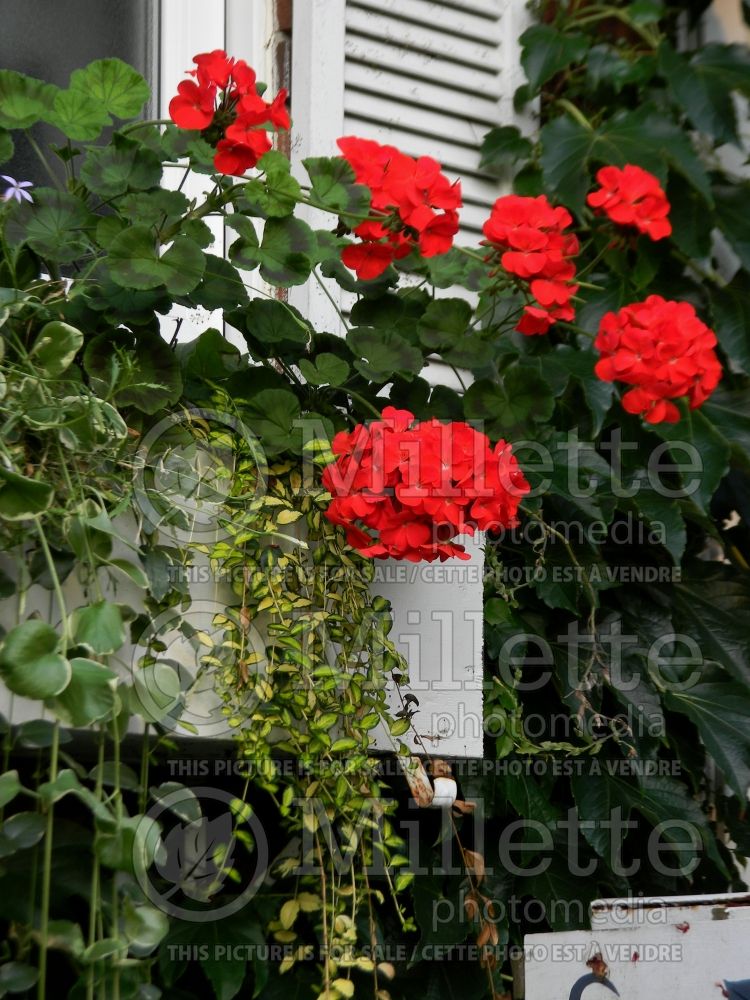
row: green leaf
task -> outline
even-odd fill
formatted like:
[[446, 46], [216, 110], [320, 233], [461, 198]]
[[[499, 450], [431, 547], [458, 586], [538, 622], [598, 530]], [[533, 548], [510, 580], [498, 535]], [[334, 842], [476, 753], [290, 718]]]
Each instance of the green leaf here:
[[52, 321], [45, 324], [39, 332], [31, 350], [31, 356], [44, 373], [51, 377], [56, 377], [62, 374], [71, 364], [76, 354], [83, 344], [83, 334], [77, 329], [64, 322]]
[[130, 945], [138, 949], [139, 955], [148, 954], [156, 948], [169, 931], [170, 923], [168, 916], [156, 907], [146, 904], [134, 902], [127, 896], [124, 901], [124, 919], [123, 930]]
[[439, 351], [453, 347], [455, 343], [466, 337], [473, 312], [472, 308], [465, 300], [457, 298], [440, 298], [430, 302], [418, 323], [419, 341], [430, 350]]
[[180, 398], [183, 386], [178, 358], [161, 336], [151, 331], [136, 335], [125, 329], [116, 329], [96, 336], [88, 344], [84, 353], [84, 367], [90, 378], [101, 383], [101, 391], [107, 393], [111, 391], [115, 402], [119, 407], [132, 406], [151, 415]]
[[7, 686], [13, 693], [35, 699], [54, 697], [64, 689], [71, 677], [71, 668], [69, 662], [56, 652], [60, 638], [54, 628], [38, 620], [32, 619], [15, 627], [8, 633], [0, 650], [0, 672]]
[[148, 721], [157, 722], [166, 716], [180, 701], [181, 687], [179, 675], [169, 664], [158, 662], [137, 670], [134, 674], [134, 684], [130, 706], [131, 710]]
[[734, 445], [734, 452], [746, 465], [750, 465], [750, 394], [746, 390], [730, 391], [720, 386], [711, 396], [702, 408], [705, 415], [724, 437]]
[[190, 302], [211, 311], [218, 309], [229, 311], [248, 304], [248, 296], [245, 286], [236, 268], [224, 258], [210, 253], [204, 253], [206, 265], [204, 274], [200, 283], [190, 294]]
[[277, 454], [290, 447], [295, 433], [295, 423], [300, 417], [299, 401], [291, 391], [284, 389], [264, 389], [254, 395], [248, 406], [248, 411], [253, 418], [252, 427], [258, 432], [264, 449], [273, 454]]
[[737, 137], [736, 115], [728, 82], [721, 76], [705, 75], [684, 56], [675, 51], [671, 44], [665, 39], [658, 50], [658, 70], [666, 81], [672, 98], [680, 105], [696, 128], [712, 136], [720, 143], [736, 141]]
[[0, 995], [22, 993], [32, 988], [38, 980], [39, 974], [38, 969], [20, 962], [13, 961], [0, 965]]
[[712, 213], [708, 211], [705, 201], [701, 195], [680, 176], [671, 171], [666, 194], [671, 207], [669, 217], [673, 227], [672, 240], [683, 253], [694, 258], [704, 258], [710, 254], [713, 223]]
[[25, 203], [12, 209], [6, 225], [6, 236], [12, 247], [25, 243], [40, 255], [62, 263], [72, 262], [84, 253], [90, 244], [85, 231], [93, 228], [94, 220], [84, 202], [69, 193], [48, 188], [35, 188], [33, 204]]
[[249, 202], [255, 214], [261, 214], [267, 217], [284, 217], [292, 214], [301, 194], [300, 185], [290, 173], [290, 163], [287, 157], [278, 151], [273, 150], [264, 155], [258, 163], [258, 169], [264, 171], [266, 175], [264, 179], [253, 179], [243, 188], [243, 196]]
[[714, 193], [717, 223], [746, 270], [750, 270], [750, 218], [746, 210], [750, 193], [750, 183], [737, 183], [730, 186], [718, 186], [714, 188]]
[[645, 84], [654, 72], [655, 59], [640, 52], [632, 61], [623, 57], [612, 45], [598, 44], [589, 49], [586, 60], [586, 79], [594, 89], [604, 85], [611, 87], [617, 95], [628, 83]]
[[262, 358], [283, 355], [290, 352], [297, 358], [309, 341], [310, 332], [306, 322], [294, 308], [278, 300], [266, 299], [252, 299], [249, 304], [229, 317], [229, 321], [240, 329], [253, 355]]
[[[654, 426], [654, 430], [663, 440], [675, 443], [674, 456], [676, 464], [691, 465], [696, 455], [700, 464], [699, 472], [686, 473], [689, 480], [690, 498], [702, 512], [707, 513], [711, 499], [728, 468], [730, 448], [726, 439], [700, 410], [690, 410], [683, 400], [679, 404], [682, 416], [680, 422], [673, 424], [662, 423]], [[687, 453], [680, 446], [683, 442], [691, 446], [692, 453]]]
[[687, 532], [678, 502], [652, 489], [645, 481], [641, 480], [633, 501], [639, 514], [650, 527], [659, 530], [662, 535], [666, 536], [663, 544], [672, 557], [675, 565], [679, 565], [687, 543]]
[[355, 183], [355, 174], [353, 169], [343, 157], [319, 157], [302, 160], [311, 181], [311, 193], [313, 200], [330, 211], [342, 217], [367, 215], [370, 208], [370, 192], [366, 187]]
[[58, 89], [54, 86], [11, 70], [3, 69], [0, 72], [0, 127], [11, 129], [26, 129], [45, 116], [51, 108]]
[[74, 727], [84, 727], [109, 716], [116, 704], [116, 695], [115, 684], [117, 675], [94, 660], [79, 657], [70, 660], [72, 675], [67, 687], [53, 700], [48, 700], [47, 705], [64, 724]]
[[22, 812], [13, 815], [0, 826], [0, 858], [10, 857], [19, 850], [24, 850], [37, 845], [44, 835], [46, 825], [44, 817], [40, 813]]
[[116, 283], [126, 288], [149, 289], [164, 285], [172, 295], [186, 294], [194, 289], [202, 278], [205, 268], [205, 257], [198, 245], [187, 237], [178, 236], [164, 254], [160, 254], [158, 245], [151, 230], [144, 226], [134, 226], [127, 229], [114, 239], [109, 249], [108, 263], [111, 276]]
[[713, 319], [713, 326], [722, 348], [730, 359], [731, 369], [750, 375], [750, 296], [747, 291], [750, 275], [742, 270], [725, 288], [710, 288]]
[[619, 166], [634, 163], [652, 172], [665, 182], [668, 164], [683, 175], [704, 197], [711, 206], [713, 201], [706, 173], [687, 136], [675, 123], [647, 104], [635, 111], [619, 111], [595, 128], [588, 128], [582, 123], [567, 116], [556, 117], [541, 129], [542, 152], [541, 159], [546, 190], [558, 199], [578, 212], [582, 209], [586, 193], [591, 188], [590, 167], [600, 164], [613, 164]]
[[519, 38], [522, 48], [521, 62], [533, 94], [551, 77], [571, 64], [583, 61], [590, 46], [590, 42], [587, 36], [581, 33], [561, 33], [551, 25], [539, 24], [528, 28]]
[[22, 786], [20, 782], [17, 770], [10, 770], [0, 775], [0, 808], [2, 808], [14, 799], [21, 790]]
[[271, 218], [266, 222], [261, 243], [257, 249], [246, 246], [240, 259], [233, 257], [240, 266], [244, 266], [243, 261], [247, 259], [259, 262], [261, 276], [272, 285], [279, 287], [288, 287], [304, 283], [309, 278], [312, 267], [312, 259], [317, 245], [314, 232], [306, 223], [293, 217], [288, 217], [283, 219]]
[[144, 78], [128, 64], [117, 58], [107, 58], [94, 61], [84, 68], [75, 70], [70, 77], [70, 89], [80, 91], [99, 102], [108, 113], [118, 118], [132, 118], [138, 116], [150, 95], [150, 89]]
[[14, 153], [14, 144], [10, 134], [7, 131], [0, 129], [0, 164], [4, 163], [12, 158]]
[[97, 139], [103, 130], [111, 121], [102, 104], [83, 90], [59, 90], [54, 99], [51, 110], [44, 115], [45, 120], [59, 129], [66, 137], [75, 141], [88, 141]]
[[744, 801], [750, 781], [750, 732], [746, 721], [750, 715], [750, 699], [746, 686], [731, 682], [717, 682], [711, 681], [696, 684], [684, 690], [666, 690], [663, 696], [668, 708], [690, 718], [697, 727], [707, 751], [716, 762], [726, 779], [740, 799]]
[[712, 567], [699, 576], [694, 568], [692, 578], [675, 584], [673, 590], [673, 620], [676, 631], [694, 637], [704, 659], [720, 663], [729, 674], [750, 689], [750, 589], [742, 575], [735, 578]]
[[554, 400], [548, 384], [538, 373], [527, 367], [516, 366], [505, 372], [502, 385], [488, 379], [479, 380], [471, 385], [464, 396], [464, 411], [467, 419], [486, 421], [487, 428], [493, 437], [507, 437], [524, 429], [529, 430], [529, 424], [548, 421], [554, 410]]
[[75, 610], [73, 617], [73, 632], [76, 642], [87, 647], [97, 654], [109, 654], [119, 649], [125, 641], [125, 631], [119, 606], [110, 602], [101, 600]]
[[480, 150], [480, 168], [486, 170], [499, 173], [518, 160], [525, 160], [531, 157], [533, 146], [532, 142], [521, 134], [520, 130], [515, 126], [502, 126], [491, 129], [484, 137]]
[[345, 382], [350, 373], [350, 368], [347, 362], [333, 354], [324, 352], [316, 356], [313, 361], [304, 358], [299, 361], [299, 368], [304, 378], [309, 384], [318, 386], [323, 385], [339, 386]]
[[366, 379], [381, 383], [388, 381], [395, 373], [407, 379], [418, 373], [424, 366], [423, 353], [394, 331], [373, 328], [359, 327], [350, 330], [347, 335], [347, 342], [355, 357], [354, 366]]
[[0, 518], [7, 520], [23, 520], [39, 514], [48, 509], [54, 498], [54, 489], [49, 484], [13, 473], [0, 466]]
[[103, 199], [109, 199], [129, 191], [141, 191], [158, 185], [162, 174], [162, 165], [158, 155], [142, 144], [121, 135], [115, 134], [106, 146], [90, 149], [81, 167], [80, 178], [87, 187]]

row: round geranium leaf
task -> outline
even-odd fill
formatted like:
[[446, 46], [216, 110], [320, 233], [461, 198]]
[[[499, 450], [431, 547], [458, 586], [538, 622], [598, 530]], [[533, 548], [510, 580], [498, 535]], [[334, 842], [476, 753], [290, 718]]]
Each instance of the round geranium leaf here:
[[113, 240], [109, 249], [109, 270], [114, 281], [125, 288], [150, 289], [164, 285], [172, 295], [181, 295], [190, 292], [198, 285], [205, 271], [205, 257], [198, 245], [186, 237], [177, 237], [165, 253], [160, 254], [160, 248], [150, 229], [144, 226], [135, 226], [123, 231]]
[[95, 220], [82, 200], [66, 192], [48, 188], [35, 188], [34, 193], [34, 202], [12, 207], [6, 226], [6, 237], [11, 246], [18, 247], [25, 243], [40, 256], [64, 263], [72, 262], [86, 250], [89, 244], [87, 231], [93, 228]]
[[56, 94], [50, 111], [45, 114], [45, 120], [61, 130], [65, 136], [76, 141], [89, 141], [98, 138], [104, 127], [112, 122], [100, 102], [81, 90], [62, 90]]
[[30, 620], [13, 628], [6, 637], [0, 652], [0, 673], [9, 689], [15, 694], [35, 699], [54, 697], [66, 688], [71, 676], [71, 665], [65, 658], [56, 652], [59, 638], [54, 628], [39, 620]]
[[14, 150], [14, 145], [10, 133], [4, 130], [0, 129], [0, 163], [4, 163], [12, 158]]
[[307, 382], [313, 385], [330, 385], [334, 386], [343, 385], [350, 373], [350, 368], [346, 361], [333, 354], [323, 352], [312, 361], [302, 358], [299, 363], [300, 370]]
[[105, 58], [90, 63], [87, 67], [74, 71], [70, 79], [70, 89], [83, 92], [100, 103], [107, 113], [119, 118], [128, 118], [138, 116], [150, 95], [150, 89], [144, 78], [128, 64], [117, 58]]
[[16, 129], [27, 128], [45, 116], [51, 108], [58, 89], [54, 86], [11, 70], [3, 69], [0, 73], [0, 127]]
[[[81, 179], [91, 191], [106, 199], [131, 191], [141, 191], [157, 186], [160, 180], [162, 171], [161, 160], [156, 153], [139, 143], [120, 135], [114, 134], [111, 142], [106, 146], [89, 150], [80, 171]], [[163, 218], [163, 212], [157, 221]], [[177, 201], [181, 200], [178, 194]]]

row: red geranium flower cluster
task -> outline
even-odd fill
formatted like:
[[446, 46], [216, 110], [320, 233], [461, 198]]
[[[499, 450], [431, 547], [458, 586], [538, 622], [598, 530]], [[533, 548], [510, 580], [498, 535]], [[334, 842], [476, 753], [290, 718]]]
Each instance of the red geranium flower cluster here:
[[468, 557], [463, 546], [453, 541], [458, 534], [516, 526], [519, 502], [531, 490], [508, 444], [501, 440], [492, 449], [486, 435], [461, 422], [445, 424], [435, 420], [416, 422], [412, 412], [386, 407], [380, 420], [335, 435], [332, 447], [338, 458], [323, 471], [323, 483], [333, 498], [326, 513], [329, 520], [345, 527], [348, 543], [365, 556], [380, 558], [390, 557], [413, 561]]
[[643, 302], [627, 306], [616, 313], [607, 313], [602, 319], [594, 345], [602, 354], [595, 366], [596, 374], [604, 381], [620, 381], [633, 386], [622, 398], [623, 408], [631, 414], [642, 413], [649, 423], [676, 422], [680, 417], [679, 409], [670, 401], [687, 395], [691, 409], [700, 406], [716, 387], [721, 377], [721, 366], [714, 350], [717, 340], [715, 333], [701, 321], [690, 303], [665, 300], [659, 295], [651, 295]]
[[574, 221], [565, 208], [552, 206], [544, 195], [533, 197], [509, 195], [496, 199], [490, 217], [482, 228], [488, 243], [501, 254], [500, 261], [505, 270], [529, 283], [529, 290], [536, 302], [527, 305], [516, 329], [527, 335], [546, 333], [556, 320], [572, 321], [576, 313], [570, 302], [578, 287], [574, 282], [576, 269], [572, 259], [580, 250], [577, 236], [563, 231]]
[[645, 234], [655, 241], [671, 235], [672, 227], [667, 217], [671, 207], [658, 179], [654, 175], [638, 166], [629, 164], [624, 167], [606, 166], [598, 171], [596, 178], [601, 188], [588, 194], [587, 201], [594, 209], [604, 213], [614, 222], [620, 225], [634, 226], [640, 233]]
[[412, 158], [392, 146], [381, 145], [375, 141], [353, 137], [342, 137], [336, 142], [354, 171], [357, 182], [370, 188], [372, 208], [383, 215], [382, 221], [365, 221], [353, 231], [363, 242], [346, 247], [342, 253], [342, 262], [364, 280], [372, 279], [383, 273], [390, 263], [407, 255], [416, 245], [423, 257], [435, 256], [449, 251], [459, 226], [457, 209], [462, 206], [460, 181], [452, 182], [442, 173], [440, 163], [429, 157]]
[[216, 128], [220, 136], [215, 147], [214, 166], [219, 173], [240, 176], [256, 165], [259, 159], [273, 147], [268, 130], [290, 128], [290, 121], [286, 106], [287, 91], [281, 90], [271, 104], [265, 101], [257, 91], [255, 71], [244, 61], [231, 58], [222, 49], [194, 56], [197, 69], [190, 72], [194, 79], [182, 81], [178, 86], [178, 94], [170, 101], [169, 112], [174, 123], [183, 129], [204, 130]]

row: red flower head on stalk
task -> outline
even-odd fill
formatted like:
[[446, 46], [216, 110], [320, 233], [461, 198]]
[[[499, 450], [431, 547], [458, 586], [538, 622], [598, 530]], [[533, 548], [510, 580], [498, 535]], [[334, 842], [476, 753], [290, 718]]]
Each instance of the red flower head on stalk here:
[[417, 246], [423, 258], [447, 253], [459, 228], [458, 209], [462, 206], [460, 182], [451, 182], [442, 172], [440, 164], [430, 157], [413, 158], [388, 145], [382, 145], [372, 140], [350, 136], [340, 138], [337, 143], [345, 159], [353, 169], [357, 183], [370, 188], [371, 205], [378, 218], [366, 221], [355, 228], [354, 233], [363, 241], [345, 248], [341, 254], [344, 264], [354, 270], [360, 279], [369, 280], [382, 274], [390, 263], [407, 255]]
[[596, 178], [600, 188], [591, 192], [587, 198], [587, 203], [599, 213], [607, 215], [609, 219], [619, 225], [632, 226], [655, 241], [671, 235], [672, 227], [667, 217], [671, 207], [657, 177], [639, 166], [628, 164], [623, 167], [605, 166], [598, 171]]
[[324, 469], [323, 483], [333, 497], [326, 514], [329, 520], [344, 527], [349, 544], [366, 557], [434, 561], [452, 557], [469, 558], [455, 536], [480, 530], [494, 530], [515, 526], [520, 499], [531, 490], [509, 446], [501, 440], [492, 448], [486, 436], [463, 422], [444, 424], [436, 420], [417, 422], [410, 411], [386, 407], [381, 419], [336, 435], [331, 446], [336, 459]]
[[552, 206], [544, 195], [536, 197], [509, 195], [497, 199], [483, 228], [487, 243], [492, 249], [502, 268], [519, 279], [532, 301], [526, 305], [516, 329], [527, 335], [546, 333], [556, 320], [573, 321], [575, 314], [571, 300], [578, 288], [575, 282], [576, 269], [573, 259], [580, 249], [577, 237], [564, 231], [572, 224], [572, 218], [565, 208]]
[[665, 300], [659, 295], [651, 295], [643, 302], [627, 306], [616, 313], [607, 313], [602, 319], [594, 345], [602, 356], [595, 366], [596, 375], [604, 381], [619, 381], [631, 386], [622, 399], [624, 409], [629, 413], [642, 414], [648, 423], [675, 422], [680, 418], [679, 410], [672, 400], [687, 397], [691, 409], [699, 407], [716, 387], [721, 377], [721, 366], [714, 349], [717, 342], [714, 332], [701, 321], [690, 303]]
[[170, 116], [178, 127], [217, 134], [206, 135], [215, 146], [214, 166], [219, 173], [241, 176], [273, 147], [269, 132], [289, 129], [290, 121], [286, 106], [287, 93], [282, 89], [271, 103], [266, 102], [257, 90], [255, 73], [244, 60], [234, 60], [221, 49], [196, 55], [193, 60], [197, 68], [190, 73], [195, 79], [182, 81], [178, 86], [178, 92], [169, 105]]

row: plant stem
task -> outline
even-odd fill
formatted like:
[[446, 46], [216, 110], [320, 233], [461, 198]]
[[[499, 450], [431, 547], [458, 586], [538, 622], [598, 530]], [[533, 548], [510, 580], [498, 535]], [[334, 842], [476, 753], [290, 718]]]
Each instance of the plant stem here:
[[[48, 807], [44, 846], [40, 932], [39, 976], [37, 992], [38, 1000], [46, 1000], [47, 996], [46, 984], [47, 978], [47, 945], [51, 883], [52, 850], [54, 827], [54, 803], [50, 802]], [[50, 763], [49, 780], [53, 784], [57, 779], [59, 746], [59, 721], [54, 724], [50, 756]]]

